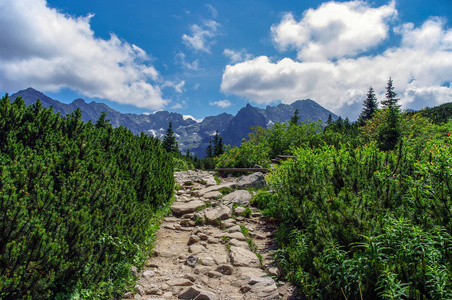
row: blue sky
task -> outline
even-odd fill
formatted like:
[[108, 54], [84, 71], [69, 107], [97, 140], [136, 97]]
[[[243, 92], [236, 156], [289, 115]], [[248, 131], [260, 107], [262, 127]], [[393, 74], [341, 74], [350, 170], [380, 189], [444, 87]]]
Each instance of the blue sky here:
[[151, 113], [158, 110], [174, 111], [198, 119], [226, 112], [234, 114], [247, 103], [261, 107], [310, 98], [335, 113], [353, 120], [357, 118], [367, 91], [372, 85], [381, 101], [387, 80], [391, 75], [403, 108], [418, 109], [451, 101], [452, 93], [452, 0], [349, 1], [239, 0], [226, 1], [84, 0], [2, 0], [0, 20], [0, 92], [10, 94], [30, 86], [66, 103], [80, 97], [88, 101], [104, 102], [118, 111], [134, 113]]

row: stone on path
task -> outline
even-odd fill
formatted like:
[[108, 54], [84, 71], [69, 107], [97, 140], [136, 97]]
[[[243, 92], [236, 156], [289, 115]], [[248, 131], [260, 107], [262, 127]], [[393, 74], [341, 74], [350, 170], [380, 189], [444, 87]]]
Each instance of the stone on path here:
[[204, 195], [203, 197], [207, 199], [217, 199], [222, 197], [223, 195], [218, 191], [211, 191], [213, 192], [209, 192], [205, 194]]
[[259, 268], [260, 266], [260, 262], [258, 258], [255, 253], [240, 247], [232, 246], [230, 250], [230, 254], [229, 254], [231, 261], [232, 265], [237, 266], [250, 267]]
[[225, 220], [231, 217], [232, 213], [230, 208], [226, 206], [221, 206], [205, 212], [205, 218], [207, 223], [212, 224], [216, 224], [216, 220]]
[[246, 293], [246, 297], [265, 300], [277, 300], [280, 298], [276, 284], [271, 277], [259, 277], [251, 275], [242, 283], [241, 292]]
[[200, 289], [192, 286], [192, 287], [187, 288], [180, 293], [178, 297], [180, 298], [178, 299], [190, 299], [209, 300], [216, 300], [218, 299], [214, 293]]
[[242, 206], [248, 206], [250, 202], [252, 195], [246, 190], [237, 190], [223, 197], [222, 200], [224, 204], [231, 207], [235, 204]]
[[224, 188], [234, 189], [236, 187], [236, 183], [232, 182], [231, 183], [227, 183], [218, 185], [212, 186], [202, 189], [193, 191], [193, 195], [196, 196], [202, 197], [206, 194], [214, 191], [218, 191]]
[[179, 216], [186, 214], [195, 212], [198, 209], [204, 206], [206, 204], [202, 201], [198, 200], [194, 200], [186, 203], [176, 202], [171, 206], [171, 210], [174, 215]]
[[184, 185], [185, 183], [194, 182], [200, 183], [209, 186], [217, 185], [217, 184], [214, 177], [211, 172], [204, 171], [198, 170], [196, 171], [190, 170], [188, 171], [180, 172], [176, 172], [174, 173], [175, 179], [175, 183], [179, 185]]
[[267, 182], [265, 181], [265, 177], [261, 172], [257, 172], [252, 174], [240, 177], [237, 181], [237, 188], [243, 190], [241, 189], [252, 188], [261, 188], [267, 186]]

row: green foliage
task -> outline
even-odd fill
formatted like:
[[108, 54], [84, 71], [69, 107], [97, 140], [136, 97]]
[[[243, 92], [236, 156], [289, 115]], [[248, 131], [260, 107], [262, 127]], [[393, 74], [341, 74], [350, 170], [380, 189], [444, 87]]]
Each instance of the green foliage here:
[[289, 121], [289, 124], [292, 125], [296, 125], [298, 124], [300, 119], [299, 115], [299, 111], [297, 108], [294, 112], [294, 114]]
[[172, 128], [172, 122], [169, 122], [169, 125], [166, 132], [164, 137], [162, 143], [163, 148], [169, 153], [179, 153], [178, 143], [177, 143], [175, 134], [173, 129]]
[[242, 142], [241, 146], [240, 148], [236, 147], [231, 148], [229, 147], [227, 148], [227, 152], [222, 155], [214, 158], [216, 164], [216, 168], [247, 168], [251, 167], [256, 164], [264, 167], [268, 165], [268, 157], [269, 147], [263, 144], [256, 144], [252, 142]]
[[372, 87], [370, 87], [366, 98], [363, 104], [363, 109], [358, 119], [359, 123], [362, 124], [366, 121], [372, 118], [372, 117], [377, 110], [378, 108], [378, 102], [376, 96]]
[[350, 299], [360, 299], [360, 289], [364, 299], [446, 299], [451, 297], [452, 289], [452, 237], [452, 217], [450, 212], [452, 208], [452, 151], [450, 146], [452, 139], [444, 132], [451, 132], [452, 123], [441, 127], [430, 124], [420, 117], [402, 119], [404, 142], [394, 151], [381, 152], [375, 143], [359, 147], [326, 145], [314, 148], [305, 146], [294, 150], [296, 158], [286, 161], [269, 175], [269, 182], [275, 193], [261, 192], [253, 198], [253, 203], [262, 209], [265, 216], [278, 221], [277, 237], [279, 248], [275, 254], [285, 276], [299, 288], [306, 299], [334, 299], [343, 293]]
[[163, 210], [170, 200], [174, 185], [172, 161], [156, 139], [147, 135], [135, 136], [128, 130], [122, 127], [113, 129], [103, 115], [95, 124], [81, 122], [81, 112], [78, 110], [64, 117], [54, 114], [52, 110], [43, 108], [39, 100], [28, 108], [20, 97], [12, 103], [6, 95], [0, 102], [0, 299], [45, 299], [67, 295], [96, 299], [104, 299], [119, 296], [131, 279], [130, 267], [142, 264], [150, 248], [157, 221], [155, 212]]

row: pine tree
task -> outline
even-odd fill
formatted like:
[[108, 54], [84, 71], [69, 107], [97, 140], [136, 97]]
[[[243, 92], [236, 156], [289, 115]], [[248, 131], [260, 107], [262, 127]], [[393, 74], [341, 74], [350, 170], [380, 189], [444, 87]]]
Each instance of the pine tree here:
[[169, 153], [174, 152], [178, 152], [178, 145], [176, 139], [175, 134], [172, 128], [172, 122], [169, 122], [169, 125], [165, 135], [163, 139], [162, 145], [165, 150]]
[[390, 107], [397, 106], [397, 108], [399, 107], [397, 104], [399, 99], [396, 98], [397, 95], [394, 89], [392, 78], [390, 77], [387, 84], [386, 91], [386, 100], [382, 101], [381, 104], [385, 107]]
[[299, 115], [299, 111], [297, 108], [294, 112], [294, 114], [291, 118], [289, 122], [290, 125], [295, 125], [299, 123], [299, 119], [300, 119]]
[[209, 158], [213, 157], [213, 153], [212, 140], [211, 141], [210, 139], [209, 144], [206, 149], [206, 156]]
[[390, 77], [386, 89], [386, 100], [382, 102], [384, 110], [385, 117], [384, 118], [384, 123], [380, 127], [378, 136], [379, 148], [384, 151], [389, 150], [393, 150], [397, 144], [399, 140], [401, 134], [400, 121], [400, 114], [399, 105], [397, 104], [399, 99], [395, 98], [397, 94], [394, 91], [393, 82]]
[[329, 113], [328, 118], [326, 124], [328, 126], [330, 126], [333, 122], [331, 113]]
[[217, 130], [214, 136], [213, 141], [213, 157], [219, 156], [220, 155], [224, 153], [224, 147], [223, 140], [221, 136], [219, 136], [218, 130]]
[[364, 101], [363, 105], [363, 109], [360, 115], [358, 120], [360, 124], [362, 124], [367, 120], [371, 119], [373, 115], [377, 110], [378, 108], [378, 102], [376, 96], [372, 87], [370, 87], [368, 92], [367, 97]]
[[98, 128], [105, 128], [111, 126], [110, 119], [107, 119], [107, 113], [106, 111], [102, 111], [101, 114], [97, 120], [95, 124], [95, 127]]

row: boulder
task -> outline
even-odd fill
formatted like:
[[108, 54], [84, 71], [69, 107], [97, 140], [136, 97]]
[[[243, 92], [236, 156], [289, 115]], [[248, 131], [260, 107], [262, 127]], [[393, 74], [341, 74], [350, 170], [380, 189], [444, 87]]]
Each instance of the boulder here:
[[189, 299], [208, 300], [216, 300], [218, 299], [214, 293], [195, 287], [192, 286], [185, 289], [178, 295], [179, 299]]
[[247, 298], [259, 299], [266, 300], [276, 300], [280, 299], [277, 287], [275, 282], [272, 278], [268, 277], [259, 277], [251, 275], [242, 283], [241, 290], [242, 292], [247, 294]]
[[206, 212], [205, 213], [205, 218], [207, 223], [212, 224], [216, 224], [216, 220], [225, 220], [231, 217], [232, 213], [230, 208], [226, 206], [222, 206], [215, 208]]
[[171, 210], [174, 215], [179, 216], [186, 214], [195, 212], [198, 209], [204, 206], [205, 205], [203, 201], [198, 200], [195, 200], [185, 203], [180, 202], [176, 202], [171, 206]]
[[260, 266], [260, 262], [258, 258], [254, 253], [250, 251], [240, 247], [232, 246], [230, 250], [230, 254], [229, 254], [232, 265], [237, 266], [250, 267], [259, 268]]
[[233, 205], [236, 204], [242, 206], [248, 206], [250, 202], [252, 196], [248, 191], [244, 190], [237, 190], [223, 197], [222, 200], [224, 204], [232, 208]]
[[266, 183], [265, 177], [261, 172], [257, 172], [252, 174], [240, 177], [237, 181], [237, 188], [239, 189], [254, 188], [258, 189], [267, 186], [267, 181]]

